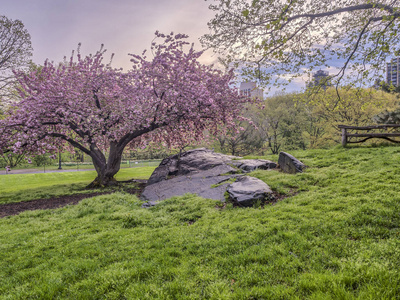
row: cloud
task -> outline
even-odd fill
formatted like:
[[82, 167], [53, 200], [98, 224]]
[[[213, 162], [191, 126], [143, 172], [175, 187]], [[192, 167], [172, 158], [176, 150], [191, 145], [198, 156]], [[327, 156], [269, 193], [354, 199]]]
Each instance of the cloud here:
[[[31, 36], [34, 50], [33, 61], [42, 64], [46, 58], [55, 61], [61, 61], [64, 56], [69, 56], [72, 50], [77, 48], [78, 42], [82, 43], [82, 54], [95, 53], [103, 43], [110, 54], [115, 53], [113, 65], [119, 67], [130, 68], [128, 53], [140, 53], [145, 49], [149, 48], [156, 30], [167, 33], [171, 31], [188, 34], [191, 42], [196, 43], [196, 49], [200, 50], [201, 48], [198, 38], [208, 31], [207, 23], [212, 17], [213, 13], [208, 8], [208, 3], [197, 0], [171, 0], [167, 1], [159, 0], [134, 1], [130, 0], [66, 0], [62, 1], [46, 0], [14, 0], [2, 5], [2, 13], [10, 18], [22, 20]], [[202, 58], [202, 62], [210, 62], [216, 60], [209, 53]]]

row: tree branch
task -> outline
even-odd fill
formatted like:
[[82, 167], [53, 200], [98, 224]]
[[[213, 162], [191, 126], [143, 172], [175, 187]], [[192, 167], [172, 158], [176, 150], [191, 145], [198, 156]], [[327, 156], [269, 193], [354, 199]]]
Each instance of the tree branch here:
[[65, 135], [60, 133], [49, 133], [48, 136], [61, 138], [62, 139], [66, 141], [76, 148], [80, 149], [80, 150], [89, 155], [90, 155], [91, 151], [86, 148], [79, 143], [77, 142]]

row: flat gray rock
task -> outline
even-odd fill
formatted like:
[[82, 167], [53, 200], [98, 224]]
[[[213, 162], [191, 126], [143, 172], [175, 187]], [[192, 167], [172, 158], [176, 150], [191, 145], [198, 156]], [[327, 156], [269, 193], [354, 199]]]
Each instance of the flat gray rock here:
[[149, 201], [147, 202], [146, 202], [143, 204], [142, 205], [143, 208], [149, 208], [154, 206], [157, 205], [158, 201]]
[[[207, 198], [224, 201], [225, 199], [224, 195], [228, 183], [224, 184], [224, 182], [236, 175], [220, 175], [227, 173], [237, 171], [228, 165], [221, 165], [208, 170], [207, 170], [185, 175], [177, 176], [168, 180], [164, 180], [154, 184], [148, 185], [146, 187], [142, 193], [141, 198], [144, 200], [162, 200], [170, 198], [174, 196], [180, 196], [189, 193], [196, 194], [202, 197]], [[219, 185], [216, 188], [215, 185]]]
[[232, 200], [241, 206], [251, 206], [258, 200], [262, 202], [275, 199], [272, 191], [268, 185], [259, 179], [247, 176], [242, 176], [237, 178], [235, 182], [230, 184], [227, 188], [227, 192]]
[[231, 162], [233, 158], [240, 158], [213, 152], [205, 148], [201, 148], [197, 149], [184, 152], [179, 158], [179, 155], [174, 155], [163, 160], [150, 177], [147, 184], [150, 185], [162, 181], [167, 180], [175, 176], [185, 175], [211, 169], [217, 166], [224, 165]]
[[267, 170], [268, 169], [274, 169], [277, 167], [277, 163], [268, 160], [258, 159], [246, 159], [244, 160], [240, 160], [232, 161], [232, 164], [239, 168], [245, 172], [251, 172], [257, 169]]
[[[225, 201], [225, 194], [232, 178], [240, 178], [244, 176], [240, 173], [253, 171], [258, 168], [263, 169], [275, 168], [277, 164], [273, 162], [265, 160], [241, 160], [237, 157], [216, 153], [210, 150], [203, 148], [184, 152], [180, 157], [177, 155], [172, 156], [163, 160], [153, 173], [141, 195], [141, 199], [149, 202], [143, 207], [150, 207], [154, 205], [159, 201], [167, 199], [176, 196], [180, 196], [187, 193], [196, 194], [202, 197], [216, 200]], [[253, 193], [259, 200], [260, 196], [257, 191]], [[254, 187], [254, 181], [247, 181]], [[263, 181], [253, 178], [254, 180], [262, 182]], [[265, 193], [264, 189], [261, 193]]]

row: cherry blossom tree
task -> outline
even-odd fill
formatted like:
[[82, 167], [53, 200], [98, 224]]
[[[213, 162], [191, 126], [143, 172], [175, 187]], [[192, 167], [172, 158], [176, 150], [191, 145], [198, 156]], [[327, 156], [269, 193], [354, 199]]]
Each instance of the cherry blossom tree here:
[[234, 126], [234, 120], [239, 116], [245, 104], [251, 100], [238, 95], [237, 91], [229, 86], [234, 72], [224, 73], [209, 66], [199, 64], [198, 59], [202, 53], [194, 50], [193, 46], [187, 48], [186, 36], [181, 34], [172, 34], [166, 35], [156, 32], [156, 39], [163, 42], [152, 44], [153, 59], [148, 60], [145, 55], [131, 55], [133, 68], [125, 73], [108, 65], [103, 63], [104, 51], [84, 57], [78, 52], [71, 56], [70, 60], [58, 65], [46, 61], [43, 67], [28, 73], [16, 72], [20, 86], [19, 93], [23, 99], [5, 112], [5, 119], [0, 121], [0, 148], [2, 152], [11, 151], [17, 153], [24, 150], [30, 153], [56, 152], [61, 147], [77, 148], [91, 157], [97, 172], [97, 177], [90, 186], [103, 186], [115, 183], [114, 175], [119, 171], [122, 154], [126, 147], [136, 148], [153, 141], [169, 146], [186, 144], [203, 138], [205, 131], [212, 134], [219, 132], [222, 125]]

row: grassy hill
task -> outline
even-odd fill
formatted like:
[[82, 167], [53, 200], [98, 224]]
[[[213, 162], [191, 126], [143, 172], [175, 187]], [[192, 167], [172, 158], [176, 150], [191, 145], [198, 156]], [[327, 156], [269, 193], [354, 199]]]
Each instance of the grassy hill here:
[[141, 202], [134, 196], [122, 193], [100, 196], [84, 200], [77, 205], [54, 210], [24, 212], [20, 215], [0, 219], [0, 299], [400, 299], [400, 147], [362, 148], [337, 149], [298, 151], [292, 153], [310, 167], [303, 174], [289, 175], [274, 171], [256, 171], [251, 174], [268, 183], [274, 190], [290, 196], [274, 204], [252, 208], [236, 208], [231, 205], [221, 208], [218, 202], [191, 195], [169, 199], [150, 209], [141, 209]]

